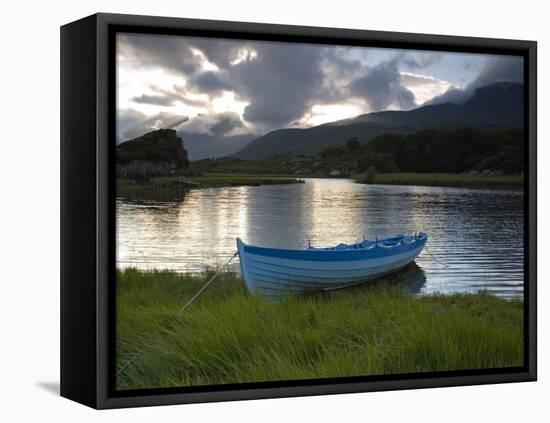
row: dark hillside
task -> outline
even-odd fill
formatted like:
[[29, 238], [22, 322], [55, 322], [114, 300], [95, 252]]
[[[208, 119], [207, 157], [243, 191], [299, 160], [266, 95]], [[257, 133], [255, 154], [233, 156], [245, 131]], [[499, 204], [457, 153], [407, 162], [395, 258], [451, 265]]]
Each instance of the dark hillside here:
[[363, 145], [378, 136], [389, 133], [411, 133], [424, 129], [452, 129], [465, 128], [506, 129], [523, 127], [523, 84], [504, 82], [500, 82], [476, 89], [471, 98], [461, 104], [448, 103], [424, 106], [408, 111], [386, 111], [366, 114], [305, 129], [278, 129], [252, 141], [234, 155], [238, 158], [252, 160], [263, 160], [277, 155], [294, 154], [313, 155], [328, 147], [343, 145], [349, 139], [355, 136]]

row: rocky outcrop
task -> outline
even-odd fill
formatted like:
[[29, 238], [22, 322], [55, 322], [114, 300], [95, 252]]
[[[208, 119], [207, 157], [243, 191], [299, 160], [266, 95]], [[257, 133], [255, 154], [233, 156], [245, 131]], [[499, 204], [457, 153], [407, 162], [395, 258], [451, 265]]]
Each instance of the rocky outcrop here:
[[159, 176], [169, 176], [179, 174], [184, 174], [189, 168], [189, 163], [187, 153], [182, 139], [178, 137], [175, 130], [167, 130], [163, 129], [148, 133], [142, 136], [123, 143], [117, 146], [116, 159], [116, 176], [120, 178], [143, 179]]

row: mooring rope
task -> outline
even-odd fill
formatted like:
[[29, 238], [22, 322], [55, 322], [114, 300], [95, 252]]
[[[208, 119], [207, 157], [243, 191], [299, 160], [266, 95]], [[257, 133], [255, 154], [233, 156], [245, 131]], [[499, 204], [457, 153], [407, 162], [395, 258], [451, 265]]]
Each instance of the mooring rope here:
[[[179, 311], [181, 313], [209, 286], [232, 261], [238, 254], [239, 254], [237, 250], [233, 255], [216, 273], [216, 274], [205, 283], [192, 297]], [[135, 352], [124, 364], [116, 373], [116, 377], [120, 376], [132, 363], [136, 361], [140, 354], [140, 352]]]
[[430, 257], [445, 268], [451, 267], [450, 266], [444, 263], [443, 263], [439, 260], [431, 253], [427, 247], [426, 245], [424, 248], [427, 253], [428, 253]]
[[116, 372], [116, 375], [117, 377], [124, 372], [125, 369], [136, 360], [139, 356], [139, 352], [137, 352], [133, 354], [131, 358], [127, 360], [125, 364]]
[[180, 310], [180, 313], [184, 311], [204, 290], [208, 287], [231, 262], [238, 254], [239, 254], [237, 250], [233, 255], [218, 271], [215, 275], [202, 286], [192, 297]]

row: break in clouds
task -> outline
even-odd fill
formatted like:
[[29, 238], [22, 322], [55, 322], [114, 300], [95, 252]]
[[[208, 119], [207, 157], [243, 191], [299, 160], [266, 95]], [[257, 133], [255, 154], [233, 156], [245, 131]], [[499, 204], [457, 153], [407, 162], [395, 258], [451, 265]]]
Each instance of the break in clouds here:
[[248, 134], [262, 134], [275, 129], [290, 127], [308, 127], [371, 112], [386, 110], [408, 110], [427, 104], [465, 101], [477, 87], [500, 81], [523, 81], [522, 59], [518, 57], [438, 52], [397, 50], [374, 48], [332, 46], [137, 34], [119, 34], [117, 45], [117, 73], [118, 95], [117, 132], [120, 141], [136, 137], [152, 129], [177, 128], [183, 132], [223, 137]]

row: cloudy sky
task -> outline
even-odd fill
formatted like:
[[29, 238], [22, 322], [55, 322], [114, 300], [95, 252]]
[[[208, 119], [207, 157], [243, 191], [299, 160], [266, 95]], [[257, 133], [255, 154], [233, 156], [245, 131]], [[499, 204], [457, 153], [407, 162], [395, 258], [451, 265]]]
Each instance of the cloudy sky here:
[[508, 56], [315, 45], [141, 34], [119, 34], [117, 41], [117, 133], [120, 140], [130, 139], [152, 129], [173, 127], [186, 132], [222, 137], [252, 133], [260, 135], [275, 129], [289, 127], [308, 127], [369, 112], [385, 110], [407, 110], [426, 104], [449, 101], [462, 102], [476, 87], [499, 81], [523, 81], [522, 58]]

